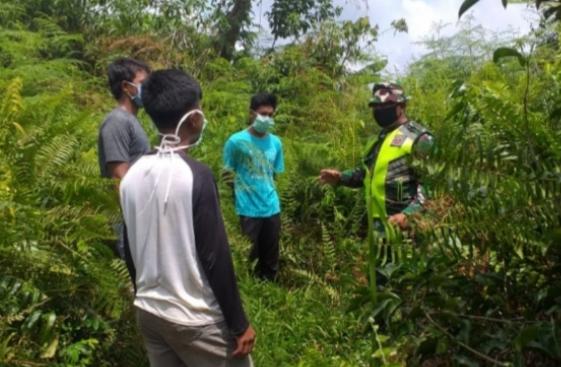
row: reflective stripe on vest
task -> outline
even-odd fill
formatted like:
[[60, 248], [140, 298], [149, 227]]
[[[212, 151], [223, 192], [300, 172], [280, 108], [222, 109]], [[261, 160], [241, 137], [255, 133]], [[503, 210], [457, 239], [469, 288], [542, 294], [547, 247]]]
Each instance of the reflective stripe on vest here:
[[408, 134], [400, 127], [389, 133], [384, 139], [374, 163], [372, 169], [367, 169], [368, 173], [365, 178], [365, 187], [367, 200], [370, 206], [369, 211], [373, 218], [379, 218], [383, 220], [387, 219], [386, 200], [386, 180], [390, 163], [405, 156], [411, 154], [414, 142], [411, 134]]

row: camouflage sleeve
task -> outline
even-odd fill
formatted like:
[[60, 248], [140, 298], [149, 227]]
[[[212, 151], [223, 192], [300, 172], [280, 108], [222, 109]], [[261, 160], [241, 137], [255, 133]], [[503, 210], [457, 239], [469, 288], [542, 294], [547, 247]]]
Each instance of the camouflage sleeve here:
[[362, 167], [356, 167], [356, 168], [348, 170], [343, 171], [341, 174], [340, 184], [344, 186], [354, 188], [358, 188], [362, 187], [364, 183], [365, 173], [365, 169]]
[[[424, 159], [430, 156], [434, 148], [435, 144], [434, 138], [432, 134], [425, 132], [417, 138], [414, 144], [413, 149], [413, 153], [415, 158], [420, 159]], [[411, 215], [416, 213], [422, 211], [426, 200], [425, 191], [420, 183], [417, 187], [417, 193], [414, 199], [402, 212], [407, 215]]]
[[416, 158], [424, 158], [429, 156], [432, 152], [434, 148], [435, 144], [434, 138], [432, 134], [425, 132], [417, 138], [414, 144], [413, 149], [413, 153]]
[[426, 200], [423, 187], [419, 184], [417, 187], [417, 193], [413, 201], [401, 212], [406, 215], [411, 215], [419, 212], [422, 211]]

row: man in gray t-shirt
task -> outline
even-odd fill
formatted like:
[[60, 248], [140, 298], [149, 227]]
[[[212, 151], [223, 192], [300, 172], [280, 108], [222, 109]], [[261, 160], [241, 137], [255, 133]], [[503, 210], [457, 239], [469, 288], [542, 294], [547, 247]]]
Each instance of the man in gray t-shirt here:
[[100, 128], [98, 140], [98, 153], [101, 175], [108, 178], [122, 179], [133, 162], [149, 151], [149, 141], [136, 116], [142, 106], [141, 93], [141, 85], [151, 71], [146, 64], [136, 60], [123, 58], [115, 61], [108, 67], [108, 78], [111, 91], [118, 105], [106, 118]]
[[149, 151], [149, 141], [147, 135], [134, 115], [120, 107], [117, 107], [110, 113], [106, 117], [100, 129], [99, 135], [98, 146], [99, 160], [101, 175], [108, 178], [123, 178], [118, 174], [119, 170], [114, 169], [121, 163], [127, 163], [128, 166]]
[[[101, 175], [108, 178], [120, 180], [124, 177], [131, 165], [143, 155], [149, 151], [150, 147], [148, 138], [136, 116], [142, 106], [141, 93], [141, 85], [150, 72], [150, 68], [142, 62], [132, 59], [122, 58], [114, 61], [108, 68], [108, 78], [110, 90], [119, 105], [109, 113], [100, 127], [98, 141], [98, 157]], [[119, 256], [124, 260], [124, 237], [122, 224], [118, 224], [116, 229], [118, 233], [118, 238], [115, 249]]]

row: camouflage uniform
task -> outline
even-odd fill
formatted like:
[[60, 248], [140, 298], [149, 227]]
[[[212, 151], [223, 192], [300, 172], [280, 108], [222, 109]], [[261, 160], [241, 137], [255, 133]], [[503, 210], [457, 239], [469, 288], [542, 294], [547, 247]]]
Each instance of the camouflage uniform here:
[[[427, 156], [433, 148], [434, 142], [432, 134], [421, 125], [412, 121], [399, 125], [394, 125], [381, 131], [378, 136], [368, 144], [362, 164], [357, 168], [342, 172], [341, 184], [350, 187], [365, 187], [367, 194], [371, 199], [371, 212], [375, 223], [375, 227], [382, 228], [381, 224], [394, 214], [401, 213], [409, 215], [421, 210], [425, 199], [422, 187], [411, 165], [412, 158], [421, 158]], [[373, 96], [368, 106], [405, 104], [408, 99], [399, 85], [391, 83], [374, 84]]]

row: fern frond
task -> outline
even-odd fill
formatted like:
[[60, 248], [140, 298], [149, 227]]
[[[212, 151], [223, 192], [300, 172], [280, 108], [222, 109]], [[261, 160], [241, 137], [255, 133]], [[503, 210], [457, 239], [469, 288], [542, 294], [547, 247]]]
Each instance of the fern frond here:
[[35, 165], [37, 168], [37, 175], [43, 178], [48, 175], [58, 175], [64, 166], [73, 160], [77, 152], [78, 142], [75, 137], [68, 135], [60, 135], [62, 136], [57, 136], [50, 142], [48, 144], [41, 147], [36, 154], [35, 161]]
[[317, 275], [303, 269], [290, 269], [290, 272], [294, 275], [299, 276], [310, 281], [314, 284], [320, 287], [323, 292], [325, 292], [334, 304], [338, 303], [340, 300], [340, 296], [337, 290], [322, 279]]
[[23, 109], [23, 100], [21, 93], [23, 86], [22, 78], [15, 78], [8, 84], [1, 102], [0, 103], [0, 137], [3, 141], [6, 137], [16, 125], [14, 125], [20, 113]]

